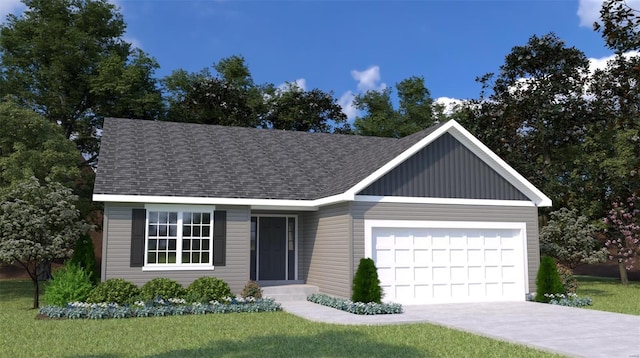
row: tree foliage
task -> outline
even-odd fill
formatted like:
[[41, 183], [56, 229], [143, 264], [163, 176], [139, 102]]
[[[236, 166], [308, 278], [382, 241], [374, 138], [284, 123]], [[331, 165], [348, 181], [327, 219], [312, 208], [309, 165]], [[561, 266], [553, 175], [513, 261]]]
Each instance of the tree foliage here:
[[605, 220], [605, 224], [609, 224], [609, 237], [605, 244], [611, 251], [610, 259], [614, 260], [619, 264], [621, 279], [624, 284], [628, 284], [628, 280], [625, 269], [630, 271], [633, 267], [633, 263], [635, 258], [640, 256], [640, 197], [634, 194], [622, 202], [614, 202], [608, 216]]
[[551, 298], [544, 296], [548, 294], [560, 294], [565, 293], [564, 288], [555, 263], [554, 259], [548, 256], [542, 256], [541, 261], [536, 280], [536, 284], [537, 288], [536, 292], [535, 301], [539, 302], [548, 303]]
[[361, 117], [357, 117], [354, 123], [355, 131], [359, 135], [390, 137], [398, 138], [403, 137], [434, 125], [436, 121], [433, 108], [434, 104], [429, 91], [425, 86], [424, 78], [413, 76], [396, 84], [397, 93], [399, 100], [399, 107], [395, 110], [392, 101], [392, 88], [386, 88], [380, 91], [371, 90], [356, 96], [354, 100], [354, 107], [366, 113]]
[[23, 0], [27, 8], [20, 17], [9, 14], [4, 24], [0, 25], [0, 98], [8, 95], [14, 98], [18, 103], [39, 113], [53, 123], [60, 124], [67, 138], [72, 138], [82, 152], [88, 154], [92, 163], [96, 158], [98, 147], [97, 131], [104, 116], [145, 118], [149, 119], [156, 118], [161, 108], [161, 94], [152, 75], [158, 66], [156, 62], [140, 50], [134, 49], [122, 39], [126, 28], [123, 18], [114, 5], [104, 0]]
[[42, 265], [55, 259], [68, 257], [72, 254], [73, 246], [79, 237], [88, 230], [88, 226], [81, 220], [80, 214], [73, 203], [76, 199], [71, 190], [56, 182], [40, 183], [38, 179], [33, 178], [18, 183], [1, 196], [0, 211], [0, 261], [7, 263], [17, 263], [25, 269], [34, 283], [34, 308], [39, 307], [39, 278]]
[[634, 9], [629, 6], [626, 0], [604, 0], [600, 12], [600, 17], [602, 24], [595, 22], [593, 26], [596, 31], [600, 32], [607, 46], [618, 53], [622, 53], [632, 50], [636, 50], [640, 48], [640, 14], [637, 9]]
[[597, 241], [594, 237], [597, 229], [589, 220], [586, 216], [579, 215], [577, 209], [570, 210], [566, 208], [562, 208], [558, 210], [550, 213], [550, 219], [547, 225], [542, 228], [540, 232], [540, 246], [542, 255], [550, 256], [554, 258], [562, 265], [572, 270], [578, 265], [582, 263], [587, 263], [589, 264], [602, 262], [606, 260], [607, 254], [606, 249], [602, 249], [602, 244]]
[[380, 283], [374, 261], [369, 258], [362, 258], [359, 263], [359, 265], [353, 279], [352, 297], [352, 301], [357, 302], [370, 303], [368, 302], [381, 303], [382, 295], [382, 290], [380, 286]]
[[93, 241], [91, 237], [88, 233], [84, 233], [76, 242], [74, 248], [73, 254], [68, 262], [69, 264], [76, 265], [84, 270], [84, 271], [92, 284], [97, 285], [100, 281], [100, 275], [97, 269], [97, 263], [95, 257]]

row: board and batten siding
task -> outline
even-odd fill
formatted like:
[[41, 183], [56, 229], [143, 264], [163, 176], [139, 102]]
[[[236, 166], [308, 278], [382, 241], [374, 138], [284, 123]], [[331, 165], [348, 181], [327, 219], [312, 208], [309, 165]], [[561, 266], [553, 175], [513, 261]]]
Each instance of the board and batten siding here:
[[351, 209], [353, 224], [353, 266], [356, 270], [360, 259], [364, 256], [364, 220], [405, 220], [428, 221], [467, 221], [496, 222], [525, 222], [526, 226], [527, 244], [526, 243], [528, 272], [528, 292], [535, 292], [535, 282], [539, 264], [538, 216], [537, 207], [520, 207], [438, 204], [377, 203], [363, 202], [353, 202]]
[[216, 210], [222, 210], [227, 211], [226, 266], [217, 266], [211, 271], [196, 270], [192, 271], [144, 271], [139, 267], [130, 267], [132, 208], [144, 208], [144, 205], [105, 203], [104, 214], [103, 241], [102, 280], [113, 278], [122, 278], [130, 281], [140, 286], [146, 282], [156, 277], [166, 277], [176, 280], [185, 287], [198, 278], [204, 276], [213, 276], [225, 280], [235, 294], [240, 292], [249, 279], [250, 231], [250, 212], [249, 207], [241, 206], [234, 206], [230, 207], [216, 206]]
[[302, 236], [301, 251], [299, 257], [299, 278], [311, 285], [318, 286], [321, 292], [342, 297], [350, 297], [352, 270], [351, 260], [352, 254], [351, 227], [351, 221], [349, 213], [349, 202], [320, 208], [317, 212], [306, 212], [301, 215]]

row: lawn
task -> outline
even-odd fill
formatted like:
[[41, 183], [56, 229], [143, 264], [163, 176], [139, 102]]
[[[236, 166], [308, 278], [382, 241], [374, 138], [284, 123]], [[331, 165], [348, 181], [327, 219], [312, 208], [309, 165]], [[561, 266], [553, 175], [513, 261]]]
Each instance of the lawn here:
[[376, 326], [346, 326], [314, 323], [283, 312], [267, 313], [246, 313], [140, 318], [117, 320], [34, 320], [36, 311], [32, 309], [32, 288], [29, 281], [0, 281], [0, 357], [7, 357], [185, 357], [273, 357], [513, 357], [551, 357], [555, 355], [521, 346], [427, 324]]
[[576, 276], [579, 284], [577, 292], [580, 297], [587, 296], [593, 298], [593, 305], [585, 307], [590, 309], [637, 315], [640, 315], [640, 282], [632, 282], [627, 286], [623, 286], [618, 279], [589, 276]]

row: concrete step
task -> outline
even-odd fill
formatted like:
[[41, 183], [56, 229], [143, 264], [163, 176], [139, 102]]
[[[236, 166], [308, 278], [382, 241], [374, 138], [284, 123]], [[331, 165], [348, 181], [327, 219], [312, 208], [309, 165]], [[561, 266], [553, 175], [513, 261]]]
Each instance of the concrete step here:
[[268, 297], [272, 298], [278, 302], [285, 301], [306, 301], [307, 296], [313, 293], [317, 293], [319, 290], [317, 286], [302, 284], [294, 284], [292, 285], [282, 285], [274, 286], [262, 287], [263, 293], [263, 297]]

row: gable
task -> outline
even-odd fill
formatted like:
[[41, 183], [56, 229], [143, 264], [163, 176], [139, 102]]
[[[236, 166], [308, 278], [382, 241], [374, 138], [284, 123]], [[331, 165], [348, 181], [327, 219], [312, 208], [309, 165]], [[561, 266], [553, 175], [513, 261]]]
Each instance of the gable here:
[[499, 200], [518, 200], [529, 201], [530, 199], [450, 134], [445, 133], [438, 138], [358, 193], [358, 195], [448, 198]]

